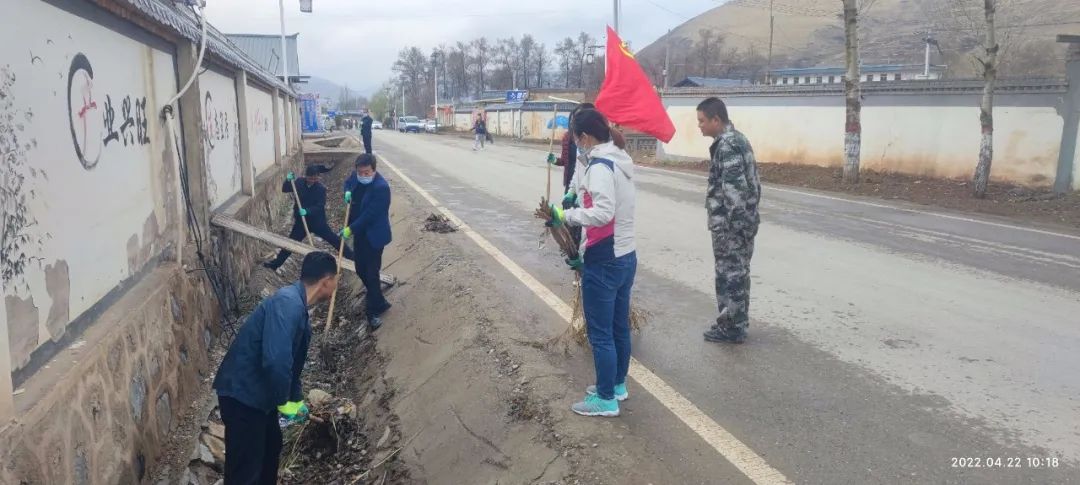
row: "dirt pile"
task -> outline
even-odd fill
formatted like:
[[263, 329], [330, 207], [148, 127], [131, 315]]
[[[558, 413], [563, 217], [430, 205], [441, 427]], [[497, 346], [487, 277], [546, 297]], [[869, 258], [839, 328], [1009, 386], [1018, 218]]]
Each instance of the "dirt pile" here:
[[423, 229], [427, 232], [433, 232], [443, 234], [451, 233], [457, 231], [457, 229], [447, 217], [433, 213], [425, 219]]

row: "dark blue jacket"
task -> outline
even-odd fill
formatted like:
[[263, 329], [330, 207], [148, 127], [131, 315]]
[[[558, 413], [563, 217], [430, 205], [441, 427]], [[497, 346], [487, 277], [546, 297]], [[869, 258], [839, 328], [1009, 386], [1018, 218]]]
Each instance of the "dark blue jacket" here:
[[[309, 186], [303, 178], [295, 180], [296, 190], [303, 208], [307, 211], [307, 220], [312, 221], [325, 220], [326, 216], [325, 208], [326, 204], [326, 187], [319, 182]], [[292, 183], [285, 181], [282, 188], [283, 193], [292, 193]], [[294, 208], [293, 212], [294, 218], [299, 219], [300, 217], [298, 208], [294, 204]]]
[[373, 181], [366, 186], [358, 182], [355, 175], [348, 177], [344, 184], [344, 191], [352, 191], [352, 198], [349, 227], [353, 233], [365, 236], [372, 247], [379, 248], [384, 247], [390, 243], [392, 239], [389, 211], [391, 200], [391, 193], [389, 183], [377, 172]]
[[300, 376], [305, 364], [311, 336], [311, 328], [308, 315], [305, 289], [301, 281], [281, 289], [261, 302], [244, 323], [231, 345], [218, 370], [213, 386], [219, 396], [230, 397], [250, 407], [271, 413], [280, 405], [290, 401], [299, 401], [303, 399]]
[[373, 120], [371, 116], [365, 115], [361, 120], [361, 134], [369, 136], [372, 134], [372, 128]]

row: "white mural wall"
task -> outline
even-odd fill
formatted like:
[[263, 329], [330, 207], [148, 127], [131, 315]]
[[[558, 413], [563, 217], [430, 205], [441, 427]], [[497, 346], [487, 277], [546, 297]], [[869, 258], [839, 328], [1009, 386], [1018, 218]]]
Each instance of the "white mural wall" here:
[[241, 165], [240, 142], [237, 103], [234, 79], [211, 70], [205, 70], [199, 77], [200, 96], [203, 101], [203, 130], [205, 157], [208, 175], [207, 180], [211, 209], [217, 209], [241, 189]]
[[247, 88], [246, 96], [248, 115], [248, 130], [250, 153], [255, 174], [260, 174], [267, 169], [273, 167], [276, 161], [274, 152], [273, 97], [271, 93], [249, 84]]
[[6, 333], [11, 366], [14, 371], [26, 365], [34, 349], [63, 336], [69, 323], [89, 309], [163, 250], [166, 228], [175, 215], [175, 161], [167, 154], [166, 133], [158, 118], [162, 106], [177, 90], [173, 56], [43, 2], [5, 2], [5, 19], [49, 19], [24, 29], [0, 28], [0, 150], [5, 158], [0, 166], [2, 234], [3, 309], [0, 313], [0, 332]]

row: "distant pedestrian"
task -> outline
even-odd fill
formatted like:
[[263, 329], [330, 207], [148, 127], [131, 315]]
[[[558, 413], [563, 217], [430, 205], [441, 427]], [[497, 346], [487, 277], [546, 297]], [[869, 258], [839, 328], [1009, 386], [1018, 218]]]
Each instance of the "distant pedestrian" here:
[[487, 136], [487, 129], [485, 120], [481, 117], [478, 116], [474, 123], [473, 129], [475, 138], [473, 150], [476, 151], [484, 148], [484, 143]]
[[366, 154], [372, 154], [372, 129], [373, 119], [370, 114], [365, 112], [361, 120], [361, 128], [360, 130]]
[[745, 341], [749, 320], [750, 264], [760, 221], [758, 207], [761, 191], [753, 149], [747, 138], [735, 128], [729, 117], [726, 106], [719, 98], [710, 97], [697, 106], [698, 123], [702, 134], [715, 139], [710, 148], [711, 161], [706, 202], [709, 229], [712, 235], [715, 263], [715, 286], [719, 315], [715, 323], [704, 335], [706, 340], [712, 342], [741, 343]]
[[304, 258], [300, 273], [300, 280], [279, 290], [262, 301], [248, 317], [239, 330], [217, 371], [213, 386], [218, 398], [220, 414], [225, 426], [225, 449], [224, 484], [276, 484], [279, 460], [282, 445], [282, 434], [278, 419], [279, 413], [290, 422], [302, 422], [307, 419], [308, 409], [303, 400], [301, 376], [306, 361], [311, 335], [308, 308], [330, 299], [337, 286], [337, 264], [334, 256], [324, 252], [312, 252]]
[[[340, 239], [337, 233], [329, 226], [326, 213], [326, 189], [320, 180], [320, 174], [330, 171], [320, 165], [308, 165], [305, 170], [305, 176], [300, 180], [293, 180], [291, 171], [282, 186], [282, 193], [292, 193], [294, 182], [302, 209], [294, 204], [294, 221], [289, 237], [296, 241], [304, 241], [307, 236], [302, 218], [306, 219], [307, 229], [314, 235], [324, 240], [336, 249], [340, 243]], [[285, 249], [281, 249], [274, 260], [264, 263], [265, 267], [275, 271], [282, 266], [292, 253]], [[352, 253], [346, 246], [344, 256], [352, 260]]]
[[633, 178], [633, 162], [630, 156], [612, 142], [611, 130], [606, 119], [596, 110], [580, 110], [575, 116], [570, 129], [587, 162], [575, 177], [576, 198], [582, 206], [564, 210], [551, 204], [552, 219], [548, 223], [555, 226], [563, 224], [583, 227], [585, 235], [579, 260], [567, 262], [572, 268], [581, 270], [582, 303], [588, 336], [594, 359], [596, 384], [587, 388], [584, 400], [571, 406], [575, 413], [587, 416], [618, 416], [620, 412], [618, 402], [628, 397], [626, 383], [631, 351], [630, 324], [630, 299], [637, 266], [636, 246], [634, 235], [635, 188]]
[[392, 238], [389, 210], [391, 201], [391, 192], [389, 184], [376, 170], [376, 157], [370, 154], [362, 154], [355, 161], [356, 174], [347, 178], [344, 185], [345, 192], [351, 194], [350, 223], [343, 231], [344, 238], [353, 237], [355, 258], [355, 270], [366, 289], [366, 313], [369, 325], [373, 329], [379, 328], [382, 323], [381, 316], [392, 307], [385, 299], [382, 292], [380, 274], [384, 248], [391, 242]]

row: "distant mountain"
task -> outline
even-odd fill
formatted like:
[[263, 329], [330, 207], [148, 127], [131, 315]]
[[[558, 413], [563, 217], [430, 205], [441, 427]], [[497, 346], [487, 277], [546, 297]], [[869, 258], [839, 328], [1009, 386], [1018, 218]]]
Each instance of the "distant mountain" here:
[[[940, 54], [935, 48], [930, 59], [933, 64], [948, 64], [947, 76], [954, 78], [975, 77], [977, 73], [971, 54], [981, 48], [981, 2], [972, 1], [971, 19], [952, 11], [953, 0], [861, 0], [871, 5], [860, 17], [860, 39], [864, 63], [923, 64], [925, 31], [930, 30], [940, 45]], [[709, 64], [708, 77], [724, 77], [726, 65], [751, 59], [758, 64], [755, 73], [763, 73], [769, 45], [769, 18], [770, 0], [731, 0], [686, 22], [638, 53], [638, 57], [649, 72], [655, 76], [662, 70], [666, 50], [670, 44], [672, 84], [687, 76], [702, 76], [702, 64]], [[1065, 46], [1056, 42], [1057, 34], [1080, 34], [1080, 0], [1011, 0], [999, 3], [998, 38], [1003, 47], [1000, 73], [1005, 76], [1063, 76]], [[773, 0], [774, 21], [773, 68], [830, 66], [842, 66], [844, 62], [844, 34], [841, 16], [841, 2], [834, 0]], [[714, 31], [724, 39], [713, 61], [702, 61], [697, 45], [705, 29]]]
[[[345, 87], [330, 80], [316, 76], [312, 76], [306, 84], [300, 85], [299, 89], [301, 92], [318, 94], [322, 98], [329, 99], [332, 107], [337, 107], [337, 103], [342, 99]], [[368, 88], [360, 89], [350, 85], [348, 95], [352, 98], [363, 97], [365, 100], [367, 95], [372, 89]]]

